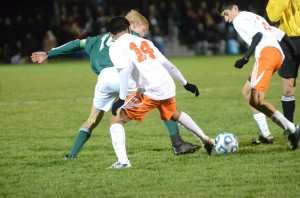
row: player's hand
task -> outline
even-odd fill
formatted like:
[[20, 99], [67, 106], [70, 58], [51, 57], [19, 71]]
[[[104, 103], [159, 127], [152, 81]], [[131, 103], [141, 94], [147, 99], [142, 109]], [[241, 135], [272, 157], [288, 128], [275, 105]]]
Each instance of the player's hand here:
[[46, 61], [48, 57], [46, 52], [34, 52], [33, 54], [32, 52], [31, 59], [33, 63], [36, 63], [40, 64], [45, 62], [46, 62]]
[[112, 114], [115, 116], [118, 114], [116, 113], [118, 108], [119, 108], [124, 104], [125, 100], [119, 99], [112, 105]]
[[247, 63], [248, 63], [249, 60], [245, 58], [244, 58], [237, 60], [234, 66], [239, 69], [243, 68], [243, 66]]
[[198, 89], [196, 85], [192, 84], [189, 84], [188, 81], [186, 85], [184, 85], [184, 87], [186, 90], [191, 92], [195, 94], [196, 97], [200, 95], [198, 94], [200, 94]]

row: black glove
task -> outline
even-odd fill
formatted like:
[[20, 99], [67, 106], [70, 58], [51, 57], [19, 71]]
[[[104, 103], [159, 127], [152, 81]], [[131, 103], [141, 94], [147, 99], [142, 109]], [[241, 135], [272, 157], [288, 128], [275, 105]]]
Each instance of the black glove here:
[[124, 104], [125, 100], [119, 99], [112, 105], [112, 114], [115, 116], [118, 114], [116, 113], [118, 108], [119, 108]]
[[234, 66], [237, 68], [242, 69], [240, 68], [244, 68], [242, 67], [247, 63], [248, 63], [249, 60], [245, 58], [244, 58], [237, 60]]
[[184, 85], [184, 87], [186, 90], [191, 92], [194, 93], [196, 97], [199, 96], [199, 91], [196, 85], [192, 84], [189, 84], [188, 81], [186, 85]]

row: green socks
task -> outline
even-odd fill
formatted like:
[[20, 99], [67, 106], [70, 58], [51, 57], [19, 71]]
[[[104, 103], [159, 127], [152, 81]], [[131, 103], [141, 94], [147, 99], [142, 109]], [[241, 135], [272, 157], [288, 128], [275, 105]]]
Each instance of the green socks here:
[[170, 121], [164, 121], [164, 124], [168, 130], [169, 135], [173, 146], [178, 146], [183, 144], [183, 139], [182, 141], [181, 137], [179, 133], [178, 123], [172, 120], [168, 120]]
[[73, 143], [72, 147], [69, 154], [67, 155], [73, 158], [75, 158], [78, 154], [81, 149], [85, 143], [90, 137], [91, 135], [87, 128], [81, 128]]
[[174, 120], [170, 120], [168, 121], [164, 121], [164, 124], [166, 127], [170, 136], [175, 134], [179, 133], [179, 130], [177, 122], [173, 121]]

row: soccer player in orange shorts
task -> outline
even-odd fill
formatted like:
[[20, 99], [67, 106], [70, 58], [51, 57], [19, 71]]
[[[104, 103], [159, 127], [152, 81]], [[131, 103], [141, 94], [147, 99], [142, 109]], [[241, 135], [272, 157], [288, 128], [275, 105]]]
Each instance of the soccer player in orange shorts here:
[[[199, 137], [204, 144], [207, 154], [210, 155], [215, 144], [215, 140], [207, 136], [190, 117], [185, 113], [180, 111], [176, 108], [175, 93], [176, 88], [172, 77], [179, 81], [184, 87], [188, 91], [192, 92], [197, 96], [199, 92], [198, 88], [194, 85], [187, 82], [181, 73], [149, 40], [137, 37], [130, 34], [130, 25], [127, 19], [123, 17], [116, 17], [111, 20], [109, 25], [112, 36], [116, 41], [110, 49], [109, 54], [114, 66], [119, 73], [120, 79], [120, 86], [119, 99], [113, 105], [112, 110], [113, 116], [110, 121], [110, 130], [113, 146], [118, 159], [110, 168], [127, 168], [131, 166], [126, 153], [125, 142], [125, 131], [123, 125], [132, 120], [142, 121], [149, 112], [155, 108], [159, 109], [160, 115], [162, 120], [166, 121], [171, 119], [179, 123]], [[133, 93], [125, 102], [129, 78], [136, 82], [138, 88], [137, 92]]]
[[223, 16], [226, 22], [232, 23], [235, 29], [243, 40], [250, 46], [243, 58], [236, 61], [235, 67], [240, 69], [248, 62], [251, 55], [255, 50], [255, 57], [256, 61], [253, 68], [251, 76], [251, 91], [249, 104], [257, 110], [263, 113], [275, 123], [289, 134], [288, 138], [291, 144], [291, 149], [294, 150], [298, 147], [300, 135], [300, 127], [287, 119], [270, 103], [264, 100], [264, 97], [269, 85], [271, 79], [273, 75], [280, 67], [284, 59], [284, 55], [275, 35], [272, 32], [272, 28], [265, 19], [260, 16], [250, 12], [240, 11], [237, 1], [233, 0], [223, 0], [219, 5], [218, 9], [219, 13]]

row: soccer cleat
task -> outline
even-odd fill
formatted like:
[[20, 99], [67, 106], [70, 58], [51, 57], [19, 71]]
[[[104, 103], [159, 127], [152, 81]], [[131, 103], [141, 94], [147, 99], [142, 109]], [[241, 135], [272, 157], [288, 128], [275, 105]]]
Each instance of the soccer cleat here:
[[284, 138], [288, 138], [289, 134], [289, 131], [285, 130], [284, 132], [283, 130], [283, 136]]
[[111, 168], [117, 169], [126, 168], [130, 168], [131, 166], [130, 162], [126, 163], [128, 164], [123, 164], [119, 162], [117, 162], [113, 164], [107, 169], [113, 169]]
[[179, 146], [175, 146], [171, 147], [173, 148], [173, 153], [176, 155], [182, 155], [195, 152], [196, 151], [201, 147], [198, 145], [194, 145], [190, 143], [186, 142], [182, 142], [184, 143]]
[[253, 145], [266, 144], [273, 144], [274, 140], [274, 139], [272, 135], [269, 135], [266, 139], [264, 136], [260, 135], [256, 138], [251, 140], [251, 144]]
[[204, 148], [205, 148], [208, 155], [211, 155], [214, 147], [215, 145], [215, 140], [211, 139], [204, 144]]
[[294, 133], [290, 133], [289, 137], [288, 135], [288, 140], [290, 140], [291, 146], [291, 150], [293, 150], [297, 149], [298, 145], [299, 145], [300, 133], [300, 127], [299, 125], [295, 125], [296, 131]]
[[68, 154], [64, 156], [64, 160], [69, 160], [76, 159], [76, 157], [70, 156], [68, 155], [70, 154]]

